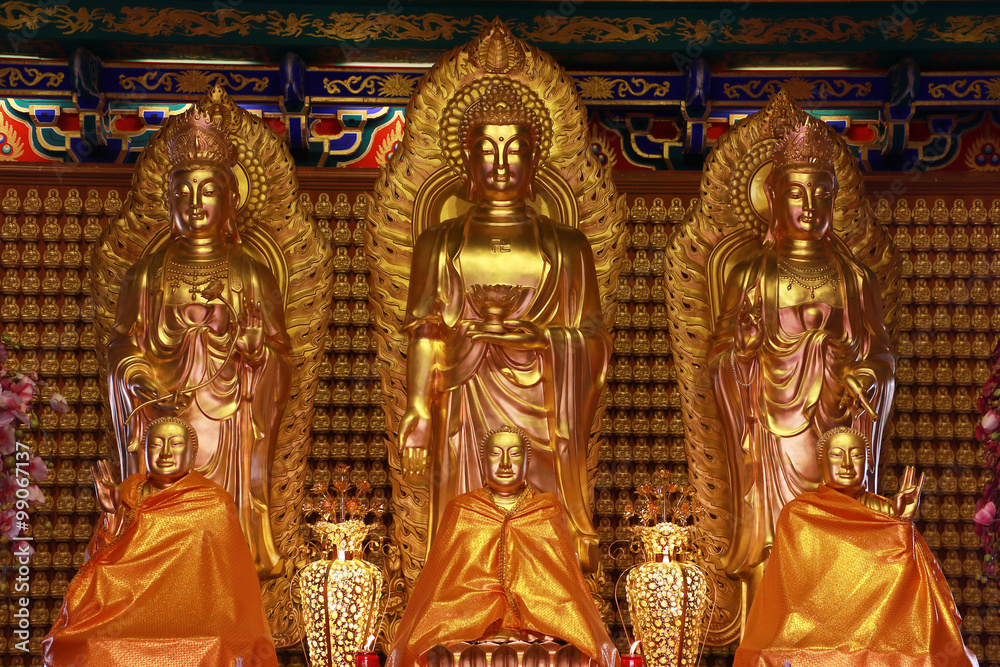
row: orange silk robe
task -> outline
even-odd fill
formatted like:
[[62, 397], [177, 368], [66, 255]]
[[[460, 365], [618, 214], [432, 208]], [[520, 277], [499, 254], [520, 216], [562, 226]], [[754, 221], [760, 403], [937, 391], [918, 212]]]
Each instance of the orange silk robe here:
[[745, 634], [736, 656], [734, 667], [780, 667], [785, 659], [795, 667], [979, 667], [975, 656], [964, 647], [959, 628], [961, 620], [942, 571], [912, 522], [899, 520], [870, 509], [861, 503], [822, 484], [817, 492], [806, 493], [786, 505], [777, 523], [774, 547], [748, 618]]
[[127, 525], [119, 538], [107, 534], [104, 526], [98, 527], [90, 546], [94, 554], [73, 579], [58, 617], [43, 643], [45, 665], [52, 667], [118, 665], [132, 667], [198, 667], [205, 666], [232, 667], [242, 657], [242, 667], [277, 667], [276, 654], [261, 599], [253, 559], [242, 533], [232, 498], [225, 490], [193, 471], [175, 484], [136, 502], [145, 475], [133, 474], [121, 486], [121, 505]]
[[448, 645], [485, 638], [501, 628], [557, 637], [570, 643], [604, 667], [614, 667], [620, 663], [617, 649], [609, 637], [580, 570], [560, 503], [553, 494], [532, 494], [508, 520], [482, 488], [454, 498], [447, 507], [435, 541], [401, 621], [386, 667], [412, 667], [418, 659], [424, 663], [427, 651], [437, 644]]

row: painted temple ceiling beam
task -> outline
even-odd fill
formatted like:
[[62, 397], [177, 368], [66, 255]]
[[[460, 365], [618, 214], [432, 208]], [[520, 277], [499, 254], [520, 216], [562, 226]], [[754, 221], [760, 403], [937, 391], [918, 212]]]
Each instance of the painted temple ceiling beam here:
[[347, 7], [308, 0], [279, 4], [240, 0], [215, 0], [211, 10], [196, 2], [130, 6], [120, 2], [33, 3], [12, 0], [0, 3], [0, 98], [0, 115], [12, 140], [21, 138], [38, 160], [131, 162], [163, 121], [219, 83], [243, 106], [267, 119], [287, 140], [301, 165], [371, 167], [391, 153], [402, 123], [402, 110], [430, 62], [446, 48], [465, 41], [498, 11], [517, 33], [564, 61], [592, 115], [594, 131], [610, 139], [609, 157], [630, 168], [697, 169], [715, 138], [732, 123], [762, 107], [779, 88], [844, 134], [868, 170], [892, 170], [916, 163], [940, 166], [953, 163], [961, 151], [959, 134], [993, 123], [1000, 100], [1000, 11], [993, 2], [871, 1], [819, 2], [664, 2], [545, 0], [491, 3], [360, 0]]
[[443, 51], [470, 40], [497, 14], [509, 23], [516, 34], [552, 54], [565, 66], [580, 69], [682, 69], [684, 62], [700, 56], [719, 67], [813, 66], [889, 67], [905, 52], [916, 58], [925, 69], [1000, 65], [1000, 55], [993, 45], [1000, 30], [1000, 11], [994, 2], [921, 0], [822, 2], [673, 2], [584, 0], [510, 0], [503, 2], [474, 2], [395, 0], [359, 0], [351, 3], [302, 0], [280, 3], [253, 0], [218, 0], [214, 2], [74, 2], [10, 0], [0, 3], [0, 26], [6, 35], [0, 53], [64, 59], [82, 45], [106, 60], [166, 57], [273, 63], [291, 48], [312, 63], [334, 64], [411, 62], [429, 64]]

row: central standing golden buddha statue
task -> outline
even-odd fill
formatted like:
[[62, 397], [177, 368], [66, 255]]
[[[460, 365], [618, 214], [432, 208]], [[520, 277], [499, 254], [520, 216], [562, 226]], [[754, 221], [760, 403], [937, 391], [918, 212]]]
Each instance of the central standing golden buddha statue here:
[[[490, 425], [501, 423], [522, 428], [535, 442], [552, 443], [538, 448], [528, 480], [537, 488], [556, 494], [564, 504], [584, 569], [596, 568], [597, 539], [591, 516], [586, 456], [592, 426], [611, 351], [611, 340], [603, 320], [592, 249], [581, 231], [538, 214], [527, 205], [539, 163], [550, 151], [551, 135], [541, 101], [529, 91], [500, 83], [484, 89], [472, 83], [477, 100], [461, 113], [445, 115], [445, 133], [460, 146], [462, 175], [476, 204], [464, 215], [428, 228], [419, 236], [414, 250], [405, 328], [410, 338], [408, 357], [408, 402], [398, 430], [406, 475], [431, 474], [432, 537], [448, 500], [483, 486], [478, 448]], [[493, 310], [499, 316], [495, 325], [486, 324]]]
[[609, 170], [592, 158], [585, 114], [575, 87], [552, 59], [513, 37], [503, 23], [497, 20], [474, 41], [445, 55], [420, 83], [407, 110], [407, 128], [399, 154], [382, 172], [369, 213], [368, 253], [372, 263], [372, 292], [386, 399], [387, 426], [399, 449], [391, 452], [394, 512], [405, 589], [411, 589], [449, 500], [483, 487], [478, 447], [490, 429], [502, 425], [519, 428], [538, 444], [528, 481], [541, 491], [554, 494], [563, 506], [574, 547], [585, 571], [597, 570], [597, 537], [590, 510], [593, 488], [589, 472], [597, 465], [593, 434], [611, 352], [610, 328], [618, 259], [626, 252], [617, 233], [626, 215], [623, 199], [615, 194]]
[[[879, 443], [894, 393], [895, 358], [891, 350], [889, 330], [895, 311], [894, 251], [886, 233], [877, 226], [865, 200], [855, 157], [829, 126], [794, 107], [782, 93], [762, 111], [738, 125], [720, 140], [707, 164], [700, 208], [672, 235], [667, 264], [671, 323], [681, 391], [688, 409], [685, 415], [690, 476], [704, 502], [713, 508], [703, 527], [724, 539], [713, 560], [721, 595], [713, 634], [720, 643], [736, 637], [774, 543], [774, 526], [784, 505], [805, 492], [814, 491], [821, 480], [816, 454], [817, 439], [832, 427], [852, 427]], [[878, 451], [870, 458], [871, 470], [877, 470]], [[882, 301], [890, 301], [887, 317]]]

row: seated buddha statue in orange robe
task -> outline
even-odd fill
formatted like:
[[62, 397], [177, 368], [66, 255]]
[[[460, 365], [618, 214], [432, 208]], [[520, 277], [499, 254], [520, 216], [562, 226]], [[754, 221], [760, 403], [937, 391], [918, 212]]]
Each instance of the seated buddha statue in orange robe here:
[[52, 629], [43, 641], [46, 667], [106, 665], [197, 667], [203, 665], [255, 667], [278, 667], [275, 650], [259, 591], [253, 557], [243, 535], [232, 496], [192, 468], [197, 450], [197, 434], [189, 423], [177, 417], [163, 417], [150, 422], [145, 439], [145, 459], [148, 473], [135, 473], [116, 486], [104, 461], [94, 468], [97, 497], [105, 514], [88, 547], [89, 557], [71, 583]]
[[864, 489], [871, 445], [863, 432], [846, 426], [826, 431], [818, 441], [818, 461], [823, 481], [815, 492], [808, 492], [786, 504], [776, 524], [774, 548], [749, 613], [745, 633], [734, 662], [735, 667], [779, 667], [790, 660], [792, 665], [927, 667], [979, 667], [975, 656], [965, 647], [959, 630], [960, 616], [942, 570], [911, 521], [918, 507], [923, 478], [917, 483], [913, 467], [908, 467], [893, 501], [868, 492]]
[[388, 657], [387, 667], [409, 667], [426, 661], [426, 653], [435, 646], [492, 638], [499, 634], [527, 639], [550, 637], [565, 640], [603, 667], [616, 667], [620, 660], [584, 580], [560, 501], [552, 494], [536, 492], [525, 480], [532, 449], [528, 436], [514, 427], [502, 426], [488, 432], [482, 442], [480, 454], [486, 487], [454, 497], [447, 505], [435, 541], [405, 611]]

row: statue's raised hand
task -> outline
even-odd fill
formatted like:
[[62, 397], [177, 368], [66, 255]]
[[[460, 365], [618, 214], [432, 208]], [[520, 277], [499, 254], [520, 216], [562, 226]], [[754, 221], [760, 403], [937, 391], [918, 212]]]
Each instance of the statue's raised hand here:
[[237, 341], [237, 346], [244, 358], [255, 358], [260, 354], [264, 341], [262, 303], [244, 295], [242, 303], [242, 313], [240, 321], [241, 334]]
[[752, 289], [746, 295], [742, 302], [736, 323], [735, 340], [737, 353], [745, 357], [755, 354], [763, 341], [763, 333], [761, 329], [761, 314], [762, 306], [759, 294], [756, 289]]
[[106, 461], [101, 460], [92, 466], [92, 471], [95, 484], [95, 491], [98, 502], [104, 512], [111, 514], [115, 513], [120, 503], [120, 492], [118, 486], [110, 472], [109, 468]]
[[900, 485], [900, 489], [894, 499], [894, 508], [897, 516], [904, 520], [912, 520], [920, 504], [922, 488], [925, 478], [925, 473], [921, 473], [919, 482], [915, 482], [916, 476], [914, 466], [906, 466]]

